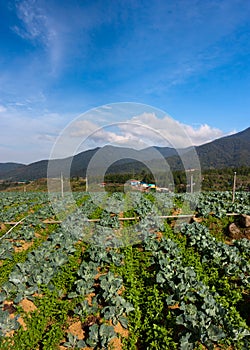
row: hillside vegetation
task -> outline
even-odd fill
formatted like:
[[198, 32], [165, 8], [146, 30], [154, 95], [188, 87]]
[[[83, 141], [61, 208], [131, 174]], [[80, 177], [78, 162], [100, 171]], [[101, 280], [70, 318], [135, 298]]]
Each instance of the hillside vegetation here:
[[[85, 177], [89, 162], [98, 151], [101, 151], [102, 156], [100, 157], [95, 173], [102, 173], [110, 159], [114, 159], [113, 164], [106, 170], [110, 174], [140, 173], [148, 167], [152, 165], [156, 169], [161, 169], [162, 165], [162, 156], [166, 159], [172, 171], [183, 170], [183, 163], [181, 158], [185, 159], [186, 164], [192, 164], [193, 152], [196, 151], [203, 171], [210, 169], [237, 168], [244, 166], [250, 167], [250, 128], [245, 129], [247, 130], [225, 137], [221, 138], [194, 148], [181, 149], [177, 150], [167, 147], [150, 147], [139, 151], [130, 148], [114, 147], [110, 145], [85, 151], [71, 157], [63, 159], [57, 159], [50, 161], [50, 168], [53, 169], [50, 173], [50, 177], [58, 177], [63, 173], [64, 175], [66, 169], [70, 168], [70, 173], [72, 177], [76, 176]], [[16, 181], [30, 181], [47, 177], [48, 160], [42, 160], [28, 165], [24, 165], [7, 163], [0, 163], [0, 179]]]
[[[250, 191], [250, 167], [243, 166], [238, 168], [209, 169], [202, 172], [202, 176], [201, 189], [204, 191], [228, 191], [232, 190], [234, 173], [237, 172], [236, 190]], [[142, 171], [141, 173], [135, 174], [136, 173], [108, 174], [105, 176], [106, 186], [106, 191], [111, 192], [124, 192], [124, 184], [131, 179], [135, 179], [149, 183], [154, 183], [155, 180], [152, 174], [148, 172]], [[10, 191], [47, 192], [47, 178], [21, 183], [9, 181], [3, 181], [0, 185], [0, 191]], [[173, 171], [173, 177], [175, 185], [175, 192], [188, 192], [186, 172], [182, 171]], [[86, 185], [85, 178], [79, 177], [72, 177], [71, 182], [71, 191], [86, 191]], [[172, 190], [173, 186], [169, 189]]]

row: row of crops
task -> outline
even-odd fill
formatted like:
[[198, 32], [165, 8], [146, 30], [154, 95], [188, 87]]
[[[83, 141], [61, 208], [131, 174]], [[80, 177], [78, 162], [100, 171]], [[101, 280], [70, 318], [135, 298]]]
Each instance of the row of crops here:
[[[94, 203], [96, 207], [108, 208], [108, 212], [119, 213], [126, 206], [131, 205], [139, 214], [147, 209], [148, 203], [154, 203], [157, 207], [158, 211], [163, 213], [164, 208], [169, 212], [176, 206], [181, 207], [183, 203], [188, 204], [190, 210], [201, 216], [207, 216], [210, 214], [221, 217], [228, 213], [250, 214], [250, 192], [236, 192], [235, 200], [232, 204], [232, 193], [228, 191], [224, 192], [208, 192], [193, 194], [185, 193], [181, 194], [167, 193], [154, 193], [144, 194], [137, 192], [131, 192], [127, 194], [119, 193], [108, 194], [105, 192], [86, 194], [87, 193], [73, 193], [76, 203], [81, 206], [82, 204], [91, 206], [90, 210], [87, 208], [87, 215], [91, 214], [91, 210]], [[45, 219], [54, 215], [52, 208], [48, 203], [48, 193], [31, 193], [33, 192], [22, 193], [18, 192], [14, 193], [0, 192], [0, 204], [1, 222], [13, 220], [19, 218], [23, 215], [34, 213], [31, 219], [41, 218]], [[58, 194], [60, 202], [64, 205], [63, 201]], [[39, 214], [37, 211], [40, 209]]]
[[[55, 195], [55, 206], [50, 206], [48, 195], [44, 193], [0, 193], [0, 349], [119, 349], [250, 349], [250, 241], [246, 238], [231, 240], [225, 237], [224, 230], [235, 217], [226, 216], [230, 213], [250, 215], [250, 193], [237, 192], [233, 204], [231, 193], [169, 194], [153, 193], [145, 194], [132, 192], [127, 194], [117, 193], [75, 193], [74, 198], [76, 206], [72, 206], [72, 199]], [[183, 214], [193, 215], [198, 220], [189, 223]], [[59, 214], [62, 224], [56, 223], [55, 207]], [[175, 219], [161, 218], [173, 214]], [[10, 225], [19, 222], [16, 227]]]

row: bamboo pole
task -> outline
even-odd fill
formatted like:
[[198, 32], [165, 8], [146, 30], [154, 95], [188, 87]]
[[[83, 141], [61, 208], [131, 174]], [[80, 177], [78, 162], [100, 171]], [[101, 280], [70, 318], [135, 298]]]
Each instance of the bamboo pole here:
[[[195, 215], [191, 214], [182, 214], [178, 215], [171, 215], [157, 216], [156, 218], [162, 219], [181, 218], [192, 218], [196, 217]], [[47, 219], [45, 220], [41, 220], [42, 223], [47, 224], [60, 224], [64, 221], [56, 220], [51, 220]], [[120, 221], [138, 220], [142, 218], [139, 216], [138, 216], [136, 217], [122, 217], [117, 219]], [[23, 218], [23, 219], [17, 222], [15, 221], [6, 222], [2, 222], [1, 224], [8, 225], [13, 225], [17, 226], [19, 224], [23, 224], [23, 220], [26, 218]], [[236, 213], [227, 213], [224, 215], [229, 216], [239, 216], [242, 214]], [[87, 219], [86, 222], [98, 222], [101, 220], [99, 219]], [[13, 226], [12, 230], [14, 228]]]
[[64, 186], [63, 179], [63, 175], [61, 172], [61, 193], [62, 199], [64, 196]]
[[232, 198], [232, 203], [234, 203], [235, 197], [236, 183], [236, 178], [237, 174], [235, 171], [234, 173], [233, 187]]
[[23, 218], [19, 221], [14, 223], [13, 222], [14, 226], [10, 228], [7, 232], [8, 233], [5, 233], [1, 238], [0, 236], [0, 241], [2, 239], [10, 233], [14, 228], [20, 224], [24, 223], [22, 222], [27, 218], [25, 217]]

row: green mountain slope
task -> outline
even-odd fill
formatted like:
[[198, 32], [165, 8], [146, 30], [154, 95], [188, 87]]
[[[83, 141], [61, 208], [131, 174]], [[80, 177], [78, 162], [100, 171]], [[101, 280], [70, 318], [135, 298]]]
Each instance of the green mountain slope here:
[[0, 163], [0, 177], [9, 172], [17, 170], [19, 168], [24, 166], [24, 164], [18, 163], [9, 162], [7, 163]]
[[[136, 171], [137, 172], [145, 168], [145, 164], [150, 165], [151, 161], [157, 168], [157, 162], [162, 162], [161, 157], [165, 157], [172, 170], [179, 170], [183, 169], [183, 164], [176, 150], [168, 147], [150, 147], [139, 151], [127, 148], [122, 148], [111, 146], [106, 146], [102, 148], [98, 148], [82, 152], [73, 157], [54, 160], [50, 162], [50, 177], [58, 177], [61, 173], [65, 174], [65, 167], [71, 169], [70, 176], [85, 176], [88, 165], [91, 159], [97, 159], [92, 170], [97, 173], [102, 172], [106, 167], [112, 158], [114, 164], [107, 168], [109, 173], [124, 173]], [[245, 130], [235, 134], [215, 140], [206, 144], [195, 147], [202, 169], [218, 169], [231, 167], [250, 166], [250, 127]], [[27, 165], [6, 163], [0, 163], [0, 179], [8, 179], [13, 181], [28, 180], [33, 180], [47, 177], [48, 160], [44, 160]], [[189, 159], [191, 153], [190, 149], [183, 149], [179, 151], [185, 159]]]

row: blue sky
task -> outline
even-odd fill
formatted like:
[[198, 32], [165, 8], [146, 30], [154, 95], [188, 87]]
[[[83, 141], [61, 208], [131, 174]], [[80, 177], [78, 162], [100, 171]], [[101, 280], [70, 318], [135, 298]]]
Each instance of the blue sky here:
[[[14, 161], [27, 163], [49, 157], [51, 149], [59, 133], [76, 117], [92, 108], [118, 102], [134, 102], [153, 106], [164, 111], [184, 127], [194, 144], [200, 144], [215, 138], [245, 129], [249, 126], [250, 97], [250, 2], [245, 0], [206, 1], [192, 0], [159, 1], [113, 0], [102, 1], [26, 0], [14, 1], [0, 0], [0, 13], [1, 19], [0, 36], [0, 162]], [[153, 116], [149, 124], [157, 129], [157, 122]], [[124, 121], [124, 116], [115, 115], [115, 122]], [[103, 133], [103, 144], [106, 140], [107, 134]], [[93, 125], [98, 126], [98, 121], [92, 120]]]

